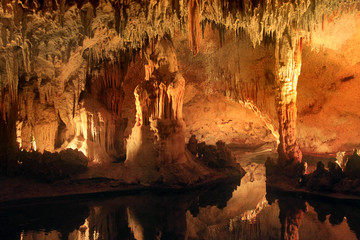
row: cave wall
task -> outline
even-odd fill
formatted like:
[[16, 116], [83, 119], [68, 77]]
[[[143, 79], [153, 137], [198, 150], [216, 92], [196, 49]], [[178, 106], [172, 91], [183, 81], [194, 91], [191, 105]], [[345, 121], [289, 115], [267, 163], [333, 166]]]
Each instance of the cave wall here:
[[[275, 71], [274, 41], [270, 39], [252, 49], [250, 37], [246, 34], [239, 39], [230, 29], [225, 32], [225, 42], [221, 43], [221, 32], [209, 22], [206, 26], [198, 54], [193, 58], [190, 51], [185, 49], [186, 41], [180, 37], [175, 37], [175, 43], [178, 42], [178, 56], [180, 67], [187, 81], [187, 85], [185, 94], [184, 117], [187, 124], [187, 137], [194, 133], [202, 140], [209, 142], [214, 142], [217, 136], [229, 143], [258, 143], [262, 140], [270, 142], [276, 141], [276, 137], [272, 135], [261, 135], [259, 130], [248, 134], [249, 125], [253, 122], [252, 126], [256, 128], [265, 128], [268, 132], [272, 128], [278, 137], [278, 122], [275, 104]], [[297, 88], [297, 109], [296, 134], [298, 145], [306, 154], [323, 153], [335, 153], [339, 151], [351, 151], [358, 146], [358, 123], [357, 85], [359, 54], [359, 16], [357, 12], [347, 15], [341, 15], [335, 13], [329, 17], [313, 31], [311, 41], [303, 40], [303, 50], [300, 73]], [[244, 104], [236, 104], [247, 100], [257, 108], [264, 117], [265, 121], [252, 113], [242, 114], [244, 110]], [[253, 92], [256, 88], [256, 81], [260, 82], [255, 99]], [[226, 99], [231, 99], [231, 105], [227, 105]], [[270, 127], [264, 127], [264, 122], [268, 122]], [[222, 104], [216, 104], [222, 99]], [[235, 125], [236, 122], [244, 125]]]
[[[174, 42], [177, 52], [179, 67], [187, 82], [184, 99], [184, 118], [186, 125], [186, 137], [189, 138], [193, 133], [199, 140], [212, 144], [219, 140], [238, 145], [256, 145], [268, 142], [276, 142], [276, 138], [271, 131], [276, 135], [277, 122], [271, 120], [276, 118], [274, 83], [274, 46], [262, 44], [254, 49], [249, 37], [245, 34], [240, 38], [235, 37], [234, 31], [223, 32], [210, 22], [205, 27], [198, 54], [194, 56], [187, 46], [186, 37], [179, 34], [174, 37]], [[220, 39], [226, 39], [225, 43]]]
[[[126, 113], [122, 114], [126, 90], [128, 95], [133, 95], [133, 90], [124, 89], [124, 79], [129, 65], [134, 60], [137, 53], [152, 38], [169, 31], [179, 24], [180, 14], [171, 15], [162, 13], [179, 7], [167, 2], [160, 4], [133, 2], [127, 5], [122, 5], [114, 1], [57, 1], [2, 1], [0, 8], [2, 18], [0, 22], [1, 38], [1, 109], [4, 130], [16, 128], [16, 139], [11, 144], [25, 150], [52, 151], [68, 148], [76, 148], [82, 150], [89, 158], [98, 162], [120, 157], [126, 152], [123, 137], [129, 117]], [[11, 112], [18, 112], [18, 116], [9, 123]], [[6, 142], [10, 138], [4, 133], [1, 140]]]
[[359, 123], [359, 102], [357, 93], [359, 90], [359, 73], [360, 51], [359, 47], [360, 40], [359, 29], [360, 23], [359, 15], [351, 17], [347, 16], [341, 17], [338, 23], [330, 22], [326, 24], [324, 30], [319, 31], [319, 34], [325, 35], [328, 40], [327, 44], [323, 45], [316, 50], [311, 45], [304, 48], [302, 72], [299, 77], [298, 92], [298, 133], [297, 137], [301, 147], [305, 152], [330, 153], [341, 151], [351, 151], [358, 146], [360, 137], [358, 129]]

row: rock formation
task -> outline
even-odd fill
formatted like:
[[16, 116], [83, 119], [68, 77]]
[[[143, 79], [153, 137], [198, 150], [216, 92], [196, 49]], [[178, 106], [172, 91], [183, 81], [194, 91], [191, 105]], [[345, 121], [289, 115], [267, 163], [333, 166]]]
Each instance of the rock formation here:
[[189, 44], [190, 48], [193, 52], [195, 54], [199, 52], [201, 31], [200, 26], [200, 20], [199, 1], [194, 0], [190, 0], [189, 3], [189, 15], [188, 13], [189, 19], [188, 18], [189, 24]]
[[131, 134], [127, 142], [127, 158], [125, 164], [130, 167], [136, 167], [143, 173], [145, 168], [148, 173], [153, 172], [154, 177], [158, 177], [156, 173], [161, 166], [169, 164], [177, 164], [186, 162], [188, 158], [185, 153], [185, 140], [184, 129], [185, 125], [182, 116], [183, 97], [185, 85], [185, 81], [178, 69], [175, 50], [169, 37], [163, 37], [155, 44], [154, 51], [149, 54], [148, 59], [149, 63], [146, 68], [153, 66], [153, 69], [149, 70], [149, 78], [138, 85], [135, 90], [136, 106], [136, 122]]
[[301, 162], [302, 158], [302, 154], [296, 141], [296, 132], [297, 110], [296, 103], [298, 78], [300, 74], [301, 64], [302, 38], [297, 37], [297, 33], [294, 37], [290, 34], [285, 36], [278, 41], [276, 43], [275, 53], [276, 65], [275, 69], [276, 73], [275, 79], [277, 87], [278, 87], [276, 100], [279, 123], [279, 144], [278, 148], [279, 158], [280, 161], [290, 161]]

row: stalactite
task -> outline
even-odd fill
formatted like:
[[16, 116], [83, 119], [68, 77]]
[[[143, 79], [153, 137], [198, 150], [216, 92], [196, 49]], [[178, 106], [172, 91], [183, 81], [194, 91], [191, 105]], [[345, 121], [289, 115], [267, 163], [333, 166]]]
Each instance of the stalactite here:
[[197, 54], [199, 51], [201, 35], [200, 18], [199, 5], [197, 0], [189, 0], [189, 16], [188, 20], [189, 30], [189, 45], [194, 54]]
[[11, 102], [11, 106], [8, 110], [4, 105], [3, 100], [4, 93], [1, 97], [1, 101], [2, 109], [0, 113], [4, 116], [0, 120], [0, 173], [5, 172], [10, 169], [16, 166], [16, 160], [17, 160], [16, 156], [18, 149], [16, 138], [16, 125], [18, 110], [18, 105], [17, 100]]
[[18, 66], [15, 53], [8, 51], [7, 54], [6, 66], [7, 82], [8, 91], [9, 97], [9, 101], [12, 102], [17, 100], [18, 94], [17, 95], [18, 87]]
[[220, 42], [220, 46], [221, 48], [224, 44], [226, 39], [226, 27], [222, 25], [218, 27]]
[[[261, 99], [260, 100], [259, 95], [261, 96], [260, 90], [261, 82], [260, 84], [260, 79], [258, 76], [256, 79], [250, 82], [246, 81], [242, 81], [235, 83], [236, 85], [235, 89], [234, 87], [235, 94], [233, 94], [239, 97], [236, 100], [243, 102], [251, 102], [251, 103], [256, 105], [258, 108], [262, 110], [261, 107], [263, 105], [263, 101], [265, 101], [265, 99]], [[265, 92], [265, 87], [263, 87], [263, 88]], [[261, 95], [264, 96], [266, 95]]]
[[2, 117], [4, 123], [6, 123], [6, 112], [5, 105], [6, 101], [5, 103], [6, 95], [6, 89], [4, 86], [1, 90], [1, 100], [0, 104], [1, 108], [0, 109], [0, 113]]

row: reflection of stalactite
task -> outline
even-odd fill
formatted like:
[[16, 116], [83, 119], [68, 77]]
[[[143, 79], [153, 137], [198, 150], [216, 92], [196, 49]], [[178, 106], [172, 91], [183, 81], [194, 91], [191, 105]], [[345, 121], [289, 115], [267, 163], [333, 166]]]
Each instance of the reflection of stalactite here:
[[199, 52], [200, 42], [201, 32], [200, 23], [200, 19], [199, 4], [197, 0], [189, 0], [189, 17], [188, 21], [189, 27], [189, 44], [190, 48], [193, 52], [195, 54]]
[[261, 224], [261, 222], [259, 216], [263, 209], [269, 206], [265, 196], [264, 196], [262, 200], [258, 202], [257, 206], [253, 209], [244, 212], [243, 214], [232, 219], [230, 219], [229, 225], [229, 229], [231, 233], [231, 236], [235, 239], [262, 239]]

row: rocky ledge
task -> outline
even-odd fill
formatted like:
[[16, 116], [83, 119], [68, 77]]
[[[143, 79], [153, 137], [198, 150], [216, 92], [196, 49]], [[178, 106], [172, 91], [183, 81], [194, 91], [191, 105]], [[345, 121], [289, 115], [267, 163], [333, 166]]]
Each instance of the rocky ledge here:
[[276, 163], [273, 159], [268, 159], [265, 164], [266, 168], [267, 184], [279, 190], [302, 192], [318, 195], [323, 195], [339, 198], [343, 198], [360, 199], [360, 157], [356, 149], [352, 155], [344, 159], [330, 160], [326, 168], [322, 161], [318, 162], [315, 170], [309, 173], [307, 171], [307, 163], [305, 162], [297, 163], [291, 162]]

